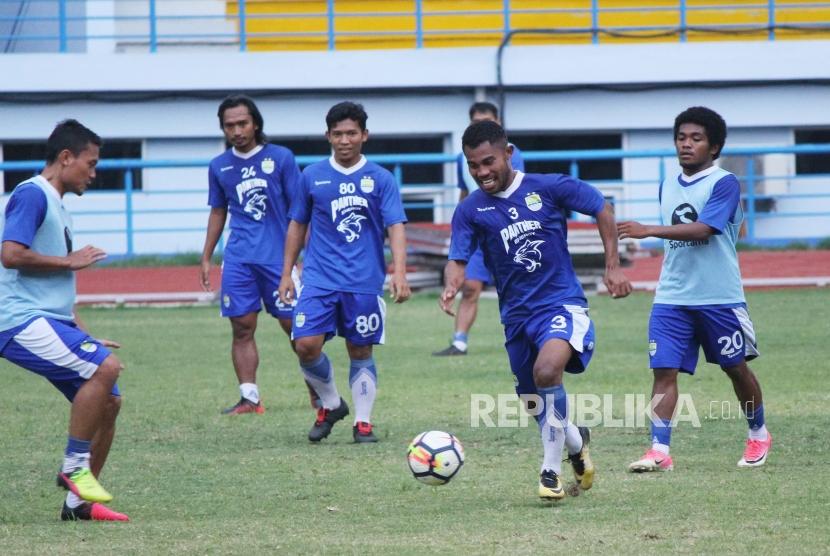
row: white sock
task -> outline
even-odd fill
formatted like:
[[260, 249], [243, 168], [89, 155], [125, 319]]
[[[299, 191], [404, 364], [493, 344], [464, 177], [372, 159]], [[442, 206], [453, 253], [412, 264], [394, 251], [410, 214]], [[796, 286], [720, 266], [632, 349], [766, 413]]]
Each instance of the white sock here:
[[67, 495], [65, 503], [68, 508], [73, 509], [79, 506], [85, 501], [73, 493], [69, 492]]
[[578, 427], [569, 420], [565, 430], [565, 446], [570, 456], [578, 453], [581, 451], [583, 444], [583, 440], [578, 428]]
[[361, 422], [371, 423], [371, 415], [377, 391], [377, 383], [376, 372], [373, 359], [371, 358], [365, 360], [352, 360], [350, 371], [350, 384], [355, 410], [355, 418], [354, 423]]
[[464, 341], [458, 340], [453, 340], [452, 345], [461, 351], [467, 351], [468, 347], [468, 343]]
[[652, 449], [662, 453], [666, 455], [669, 455], [670, 450], [670, 446], [665, 444], [662, 444], [657, 442], [653, 442], [652, 445]]
[[337, 409], [340, 405], [340, 396], [333, 378], [333, 368], [327, 356], [323, 353], [318, 360], [307, 364], [301, 364], [301, 369], [305, 378], [319, 396], [323, 407], [327, 409]]
[[748, 438], [752, 440], [767, 440], [768, 436], [768, 431], [765, 425], [763, 425], [757, 429], [753, 430], [754, 429], [749, 429], [748, 434]]
[[68, 474], [77, 469], [89, 469], [90, 452], [86, 453], [74, 453], [70, 455], [65, 454], [62, 469], [62, 473]]
[[561, 475], [561, 468], [562, 452], [565, 442], [565, 438], [566, 434], [557, 421], [550, 425], [545, 420], [540, 427], [544, 453], [542, 466], [541, 470], [553, 470], [557, 475]]
[[[561, 384], [553, 387], [537, 388], [538, 395], [542, 397], [544, 406], [544, 414], [540, 424], [540, 430], [544, 453], [542, 467], [542, 471], [551, 470], [560, 476], [563, 449], [565, 445], [567, 422], [567, 402], [565, 390]], [[560, 405], [560, 411], [556, 409], [556, 404]]]
[[259, 393], [257, 385], [254, 383], [241, 383], [239, 386], [242, 398], [243, 398], [257, 405], [260, 401]]

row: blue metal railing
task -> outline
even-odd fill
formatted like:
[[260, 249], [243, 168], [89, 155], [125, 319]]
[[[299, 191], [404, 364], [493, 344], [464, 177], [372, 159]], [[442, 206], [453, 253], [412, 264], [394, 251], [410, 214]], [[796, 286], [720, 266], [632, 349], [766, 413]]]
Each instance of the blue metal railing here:
[[[218, 44], [237, 44], [240, 51], [250, 50], [252, 41], [309, 40], [329, 50], [337, 49], [339, 40], [403, 38], [411, 41], [417, 49], [426, 46], [428, 40], [472, 35], [500, 37], [516, 30], [516, 21], [522, 18], [567, 15], [590, 20], [590, 26], [579, 27], [557, 25], [557, 34], [568, 33], [589, 37], [592, 43], [599, 43], [602, 36], [638, 38], [673, 37], [684, 43], [690, 32], [713, 34], [765, 34], [768, 40], [776, 40], [776, 31], [830, 34], [830, 21], [823, 15], [830, 7], [830, 2], [812, 1], [757, 0], [751, 3], [727, 1], [689, 4], [688, 0], [676, 0], [676, 4], [663, 6], [647, 5], [613, 6], [602, 0], [590, 0], [590, 6], [582, 8], [518, 8], [509, 0], [504, 0], [499, 8], [469, 10], [427, 9], [423, 0], [412, 0], [412, 10], [366, 12], [337, 9], [335, 0], [316, 2], [326, 8], [316, 11], [263, 13], [261, 3], [257, 11], [252, 11], [253, 0], [237, 0], [235, 13], [229, 10], [205, 15], [203, 3], [192, 0], [192, 10], [183, 2], [176, 2], [173, 9], [159, 0], [116, 0], [98, 0], [112, 2], [113, 16], [86, 15], [87, 0], [26, 0], [34, 9], [25, 14], [0, 16], [0, 43], [15, 44], [38, 43], [57, 44], [56, 52], [69, 52], [71, 42], [116, 41], [146, 43], [149, 52], [156, 52], [160, 43], [212, 42]], [[367, 20], [391, 17], [411, 19], [411, 29], [399, 30], [375, 28], [357, 31], [337, 30], [357, 18]], [[604, 17], [631, 14], [675, 15], [677, 24], [629, 25], [602, 25]], [[721, 21], [690, 26], [688, 22], [696, 16], [709, 15], [714, 12], [739, 13], [756, 23], [725, 23]], [[97, 22], [110, 22], [125, 26], [146, 25], [146, 32], [127, 31], [112, 33], [80, 32], [72, 30]], [[265, 20], [276, 22], [304, 22], [299, 30], [256, 32], [250, 30], [251, 23]], [[210, 21], [235, 24], [236, 32], [204, 32], [201, 26]], [[489, 18], [486, 27], [470, 26], [465, 16], [484, 16]], [[428, 23], [440, 18], [460, 22], [453, 28], [445, 23], [431, 30]], [[117, 6], [131, 5], [130, 15], [119, 15]], [[814, 14], [792, 23], [796, 14]], [[10, 28], [20, 28], [21, 23], [27, 24], [22, 31], [10, 32]], [[165, 25], [165, 32], [158, 30], [161, 23]]]
[[[135, 191], [132, 170], [168, 168], [206, 168], [210, 161], [206, 159], [166, 160], [121, 159], [100, 161], [98, 168], [124, 170], [124, 191], [90, 191], [85, 195], [93, 198], [116, 194], [124, 196], [122, 208], [111, 209], [91, 208], [72, 211], [76, 217], [90, 216], [94, 217], [113, 216], [123, 218], [123, 227], [103, 229], [78, 227], [75, 233], [81, 235], [123, 234], [126, 246], [124, 254], [132, 257], [135, 253], [135, 236], [145, 234], [166, 234], [203, 232], [205, 227], [170, 226], [174, 216], [201, 214], [206, 218], [209, 210], [204, 204], [207, 194], [206, 185], [200, 183], [199, 187]], [[745, 159], [744, 173], [736, 175], [746, 189], [742, 195], [746, 211], [746, 242], [757, 243], [756, 224], [762, 219], [818, 217], [830, 219], [830, 211], [811, 210], [758, 212], [756, 206], [757, 201], [768, 200], [778, 203], [785, 200], [808, 199], [830, 199], [830, 175], [759, 175], [755, 163], [757, 156], [767, 154], [830, 155], [830, 144], [775, 147], [736, 147], [724, 149], [723, 156]], [[652, 178], [592, 181], [598, 188], [627, 191], [613, 200], [618, 207], [646, 207], [635, 219], [646, 222], [655, 222], [659, 220], [655, 187], [666, 177], [666, 161], [676, 159], [675, 151], [671, 149], [633, 150], [612, 149], [608, 150], [543, 151], [526, 151], [522, 152], [525, 162], [568, 162], [571, 175], [580, 176], [581, 163], [596, 160], [655, 159], [655, 172]], [[405, 209], [429, 208], [452, 208], [454, 204], [456, 184], [434, 183], [408, 183], [403, 180], [405, 166], [431, 164], [455, 164], [457, 155], [440, 153], [371, 156], [371, 160], [390, 168], [404, 191]], [[819, 193], [785, 193], [772, 195], [759, 193], [759, 184], [773, 180], [820, 180], [822, 187]], [[181, 206], [180, 202], [155, 208], [135, 208], [134, 197], [138, 194], [156, 199], [166, 196], [195, 196], [191, 206]], [[0, 162], [0, 171], [40, 171], [43, 162]], [[164, 226], [136, 226], [136, 216], [165, 215]], [[406, 201], [406, 194], [420, 196], [424, 191], [434, 195], [431, 201]], [[304, 166], [320, 160], [320, 156], [297, 156], [297, 163]], [[637, 194], [643, 188], [648, 188], [647, 194]], [[442, 196], [453, 201], [441, 201]]]

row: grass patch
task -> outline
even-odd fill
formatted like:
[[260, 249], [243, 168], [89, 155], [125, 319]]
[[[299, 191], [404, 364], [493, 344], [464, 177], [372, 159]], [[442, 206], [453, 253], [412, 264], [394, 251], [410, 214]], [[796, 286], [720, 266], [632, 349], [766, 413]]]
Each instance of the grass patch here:
[[[428, 354], [448, 343], [453, 322], [439, 312], [435, 296], [419, 295], [406, 305], [389, 305], [387, 345], [375, 350], [380, 382], [374, 418], [381, 441], [375, 445], [352, 445], [350, 424], [340, 423], [321, 445], [310, 445], [305, 437], [313, 418], [295, 358], [273, 319], [262, 319], [258, 337], [260, 352], [259, 382], [267, 413], [229, 418], [218, 414], [239, 397], [229, 357], [230, 327], [212, 308], [144, 309], [83, 309], [82, 318], [97, 334], [123, 342], [120, 358], [128, 365], [120, 380], [124, 401], [117, 438], [101, 481], [117, 497], [111, 506], [132, 516], [129, 524], [62, 523], [57, 519], [63, 494], [53, 484], [65, 441], [68, 404], [46, 381], [2, 361], [3, 480], [0, 484], [0, 545], [4, 554], [211, 553], [231, 552], [365, 554], [444, 552], [538, 554], [561, 552], [817, 553], [826, 551], [826, 519], [830, 494], [830, 469], [824, 431], [830, 428], [825, 361], [830, 360], [827, 315], [792, 308], [828, 306], [826, 289], [750, 292], [748, 299], [763, 356], [752, 364], [764, 388], [766, 415], [776, 443], [765, 469], [737, 470], [747, 428], [742, 417], [710, 414], [710, 401], [734, 400], [731, 384], [715, 366], [700, 364], [697, 375], [681, 379], [681, 391], [692, 395], [702, 428], [682, 424], [672, 438], [675, 472], [642, 477], [625, 473], [627, 463], [641, 454], [648, 442], [648, 429], [595, 427], [592, 453], [599, 473], [593, 490], [552, 506], [539, 503], [535, 494], [541, 449], [536, 428], [471, 428], [470, 394], [508, 394], [512, 388], [495, 301], [483, 299], [467, 357], [439, 359]], [[569, 393], [636, 394], [650, 391], [646, 330], [651, 296], [639, 294], [618, 302], [602, 297], [590, 300], [597, 331], [597, 352], [587, 374], [565, 378]], [[468, 461], [452, 483], [430, 488], [412, 479], [403, 456], [410, 438], [429, 428], [449, 430], [463, 441]], [[340, 391], [349, 400], [345, 348], [338, 338], [327, 345]]]

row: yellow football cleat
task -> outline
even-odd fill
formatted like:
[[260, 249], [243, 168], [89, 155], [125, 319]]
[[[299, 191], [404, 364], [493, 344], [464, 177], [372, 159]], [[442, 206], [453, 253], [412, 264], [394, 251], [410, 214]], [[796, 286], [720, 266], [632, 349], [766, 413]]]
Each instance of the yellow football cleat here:
[[575, 478], [581, 489], [587, 490], [592, 487], [595, 471], [595, 469], [589, 454], [590, 432], [587, 427], [579, 427], [579, 431], [583, 441], [582, 449], [577, 454], [569, 455], [568, 459], [573, 469]]
[[565, 492], [560, 478], [553, 470], [545, 470], [540, 474], [539, 491], [539, 497], [544, 500], [559, 500], [565, 497]]
[[93, 475], [89, 468], [79, 468], [68, 474], [61, 471], [57, 477], [57, 484], [81, 498], [91, 502], [110, 502], [114, 497], [104, 489]]

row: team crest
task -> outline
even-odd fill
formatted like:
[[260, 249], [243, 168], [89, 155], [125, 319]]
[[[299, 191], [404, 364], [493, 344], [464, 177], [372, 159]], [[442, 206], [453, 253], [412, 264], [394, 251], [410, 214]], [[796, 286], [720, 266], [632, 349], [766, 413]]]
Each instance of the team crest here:
[[542, 255], [538, 248], [545, 240], [535, 240], [527, 239], [523, 245], [514, 253], [513, 261], [519, 264], [523, 264], [528, 272], [533, 272], [541, 266], [541, 261]]
[[533, 211], [539, 211], [542, 207], [542, 200], [540, 195], [534, 192], [528, 194], [525, 198], [525, 202], [528, 208]]
[[266, 174], [270, 174], [274, 172], [275, 168], [275, 163], [273, 159], [269, 158], [265, 158], [261, 163], [261, 167], [262, 171]]
[[89, 353], [94, 353], [97, 349], [97, 345], [91, 342], [84, 342], [79, 346], [82, 351]]
[[229, 295], [224, 295], [223, 298], [223, 303], [224, 307], [228, 308], [230, 305], [230, 299]]
[[656, 341], [650, 339], [648, 347], [649, 349], [649, 355], [653, 357], [656, 353], [657, 349], [657, 345]]
[[374, 189], [375, 183], [372, 177], [367, 176], [363, 176], [360, 181], [360, 188], [363, 192], [367, 194], [371, 193]]
[[294, 325], [298, 327], [298, 328], [302, 328], [304, 325], [306, 321], [306, 317], [304, 313], [300, 312], [295, 315]]

